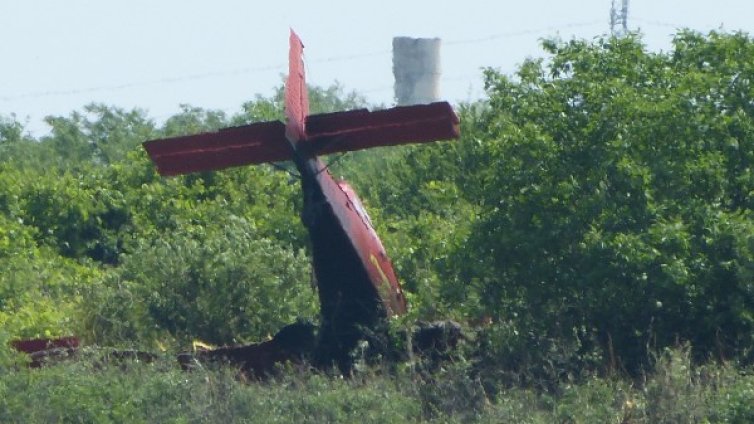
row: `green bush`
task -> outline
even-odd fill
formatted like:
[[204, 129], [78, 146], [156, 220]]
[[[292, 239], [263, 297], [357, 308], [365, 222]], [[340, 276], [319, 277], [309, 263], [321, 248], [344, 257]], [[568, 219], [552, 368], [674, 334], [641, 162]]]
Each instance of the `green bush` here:
[[555, 422], [580, 423], [614, 423], [629, 422], [638, 415], [635, 410], [636, 406], [631, 387], [625, 382], [605, 379], [590, 378], [578, 384], [569, 383], [560, 388], [561, 392], [554, 410]]
[[12, 338], [25, 338], [67, 336], [74, 334], [81, 327], [77, 318], [82, 299], [82, 294], [100, 275], [98, 270], [58, 256], [45, 248], [4, 258], [0, 257], [0, 295], [0, 325]]
[[252, 225], [244, 219], [230, 216], [225, 222], [204, 226], [188, 226], [138, 247], [134, 252], [123, 257], [122, 265], [92, 290], [87, 301], [87, 336], [100, 343], [116, 343], [120, 341], [137, 339], [152, 340], [167, 335], [184, 342], [195, 339], [217, 344], [248, 340], [259, 340], [274, 333], [281, 327], [292, 322], [298, 317], [316, 317], [316, 296], [310, 286], [309, 262], [304, 254], [258, 236]]
[[742, 371], [734, 369], [726, 369], [727, 377], [720, 386], [716, 395], [712, 402], [711, 421], [741, 424], [754, 422], [754, 375], [751, 370], [746, 371]]
[[467, 242], [458, 249], [460, 283], [470, 284], [479, 294], [484, 312], [520, 322], [546, 336], [557, 338], [575, 328], [594, 328], [605, 351], [612, 349], [620, 365], [635, 374], [648, 364], [648, 350], [672, 346], [678, 339], [690, 341], [698, 360], [713, 354], [728, 357], [754, 349], [754, 302], [750, 272], [754, 255], [754, 179], [750, 176], [754, 155], [754, 109], [742, 99], [750, 97], [749, 79], [739, 76], [754, 68], [754, 42], [747, 34], [697, 34], [683, 31], [676, 36], [674, 50], [666, 54], [648, 53], [638, 37], [543, 42], [550, 59], [526, 61], [513, 78], [488, 70], [489, 106], [476, 117], [476, 135], [484, 138], [462, 140], [477, 162], [461, 192], [474, 195], [480, 209]]
[[22, 256], [28, 255], [36, 250], [35, 236], [35, 232], [33, 228], [23, 225], [23, 221], [20, 217], [15, 220], [4, 215], [0, 215], [0, 258], [4, 259], [15, 255]]

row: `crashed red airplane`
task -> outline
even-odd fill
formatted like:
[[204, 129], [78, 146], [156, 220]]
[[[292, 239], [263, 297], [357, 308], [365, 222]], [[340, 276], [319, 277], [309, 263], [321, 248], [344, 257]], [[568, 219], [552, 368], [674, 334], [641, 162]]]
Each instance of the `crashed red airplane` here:
[[321, 319], [316, 356], [337, 361], [349, 352], [358, 340], [360, 329], [373, 327], [380, 319], [405, 313], [407, 308], [406, 300], [387, 254], [354, 190], [347, 183], [334, 179], [319, 155], [358, 150], [381, 146], [428, 142], [459, 138], [459, 120], [449, 104], [444, 102], [374, 111], [360, 110], [314, 115], [309, 114], [303, 62], [303, 43], [292, 30], [290, 36], [289, 73], [285, 88], [285, 124], [279, 121], [258, 123], [206, 133], [144, 142], [144, 146], [162, 175], [174, 175], [268, 162], [294, 161], [301, 178], [304, 202], [301, 218], [310, 235], [314, 268], [321, 307]]

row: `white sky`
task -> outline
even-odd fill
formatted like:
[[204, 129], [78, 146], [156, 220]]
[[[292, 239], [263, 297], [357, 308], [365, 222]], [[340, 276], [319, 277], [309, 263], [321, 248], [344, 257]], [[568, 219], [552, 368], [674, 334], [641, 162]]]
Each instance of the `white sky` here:
[[[93, 101], [126, 108], [141, 107], [159, 122], [178, 111], [181, 103], [234, 113], [255, 94], [270, 95], [286, 71], [288, 30], [292, 26], [304, 40], [309, 83], [326, 86], [337, 80], [348, 90], [356, 90], [375, 103], [393, 103], [391, 42], [393, 36], [442, 37], [442, 97], [453, 102], [482, 97], [481, 67], [492, 66], [508, 74], [525, 58], [543, 56], [537, 40], [547, 36], [590, 38], [609, 32], [610, 0], [555, 1], [431, 0], [321, 1], [147, 0], [112, 1], [100, 0], [0, 0], [0, 116], [16, 115], [35, 136], [48, 132], [42, 118], [48, 115], [67, 115]], [[675, 28], [686, 27], [704, 32], [719, 28], [754, 32], [754, 0], [630, 0], [629, 29], [641, 29], [651, 50], [668, 50]]]

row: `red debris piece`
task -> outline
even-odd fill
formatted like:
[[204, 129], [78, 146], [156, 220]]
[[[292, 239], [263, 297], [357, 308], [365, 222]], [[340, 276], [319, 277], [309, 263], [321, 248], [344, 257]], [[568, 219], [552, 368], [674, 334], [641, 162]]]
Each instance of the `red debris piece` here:
[[78, 348], [80, 342], [78, 338], [74, 337], [61, 337], [63, 338], [49, 339], [43, 338], [37, 339], [15, 340], [11, 342], [11, 346], [18, 351], [30, 354], [37, 352], [58, 348]]

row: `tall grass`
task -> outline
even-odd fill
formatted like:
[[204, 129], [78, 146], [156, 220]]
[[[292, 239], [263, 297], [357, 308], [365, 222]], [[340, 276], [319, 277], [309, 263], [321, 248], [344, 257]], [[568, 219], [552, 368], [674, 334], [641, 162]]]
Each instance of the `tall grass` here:
[[168, 357], [151, 364], [132, 362], [106, 365], [85, 359], [37, 369], [0, 367], [0, 423], [47, 423], [51, 422], [94, 423], [257, 423], [393, 423], [412, 422], [621, 423], [754, 422], [754, 375], [750, 369], [724, 364], [692, 365], [687, 348], [666, 351], [657, 357], [656, 368], [641, 381], [593, 376], [561, 384], [553, 392], [524, 387], [500, 387], [492, 396], [480, 382], [480, 376], [473, 366], [462, 361], [446, 364], [430, 372], [406, 365], [365, 368], [350, 378], [298, 368], [285, 369], [280, 378], [265, 382], [241, 382], [232, 369], [222, 368], [183, 372]]

